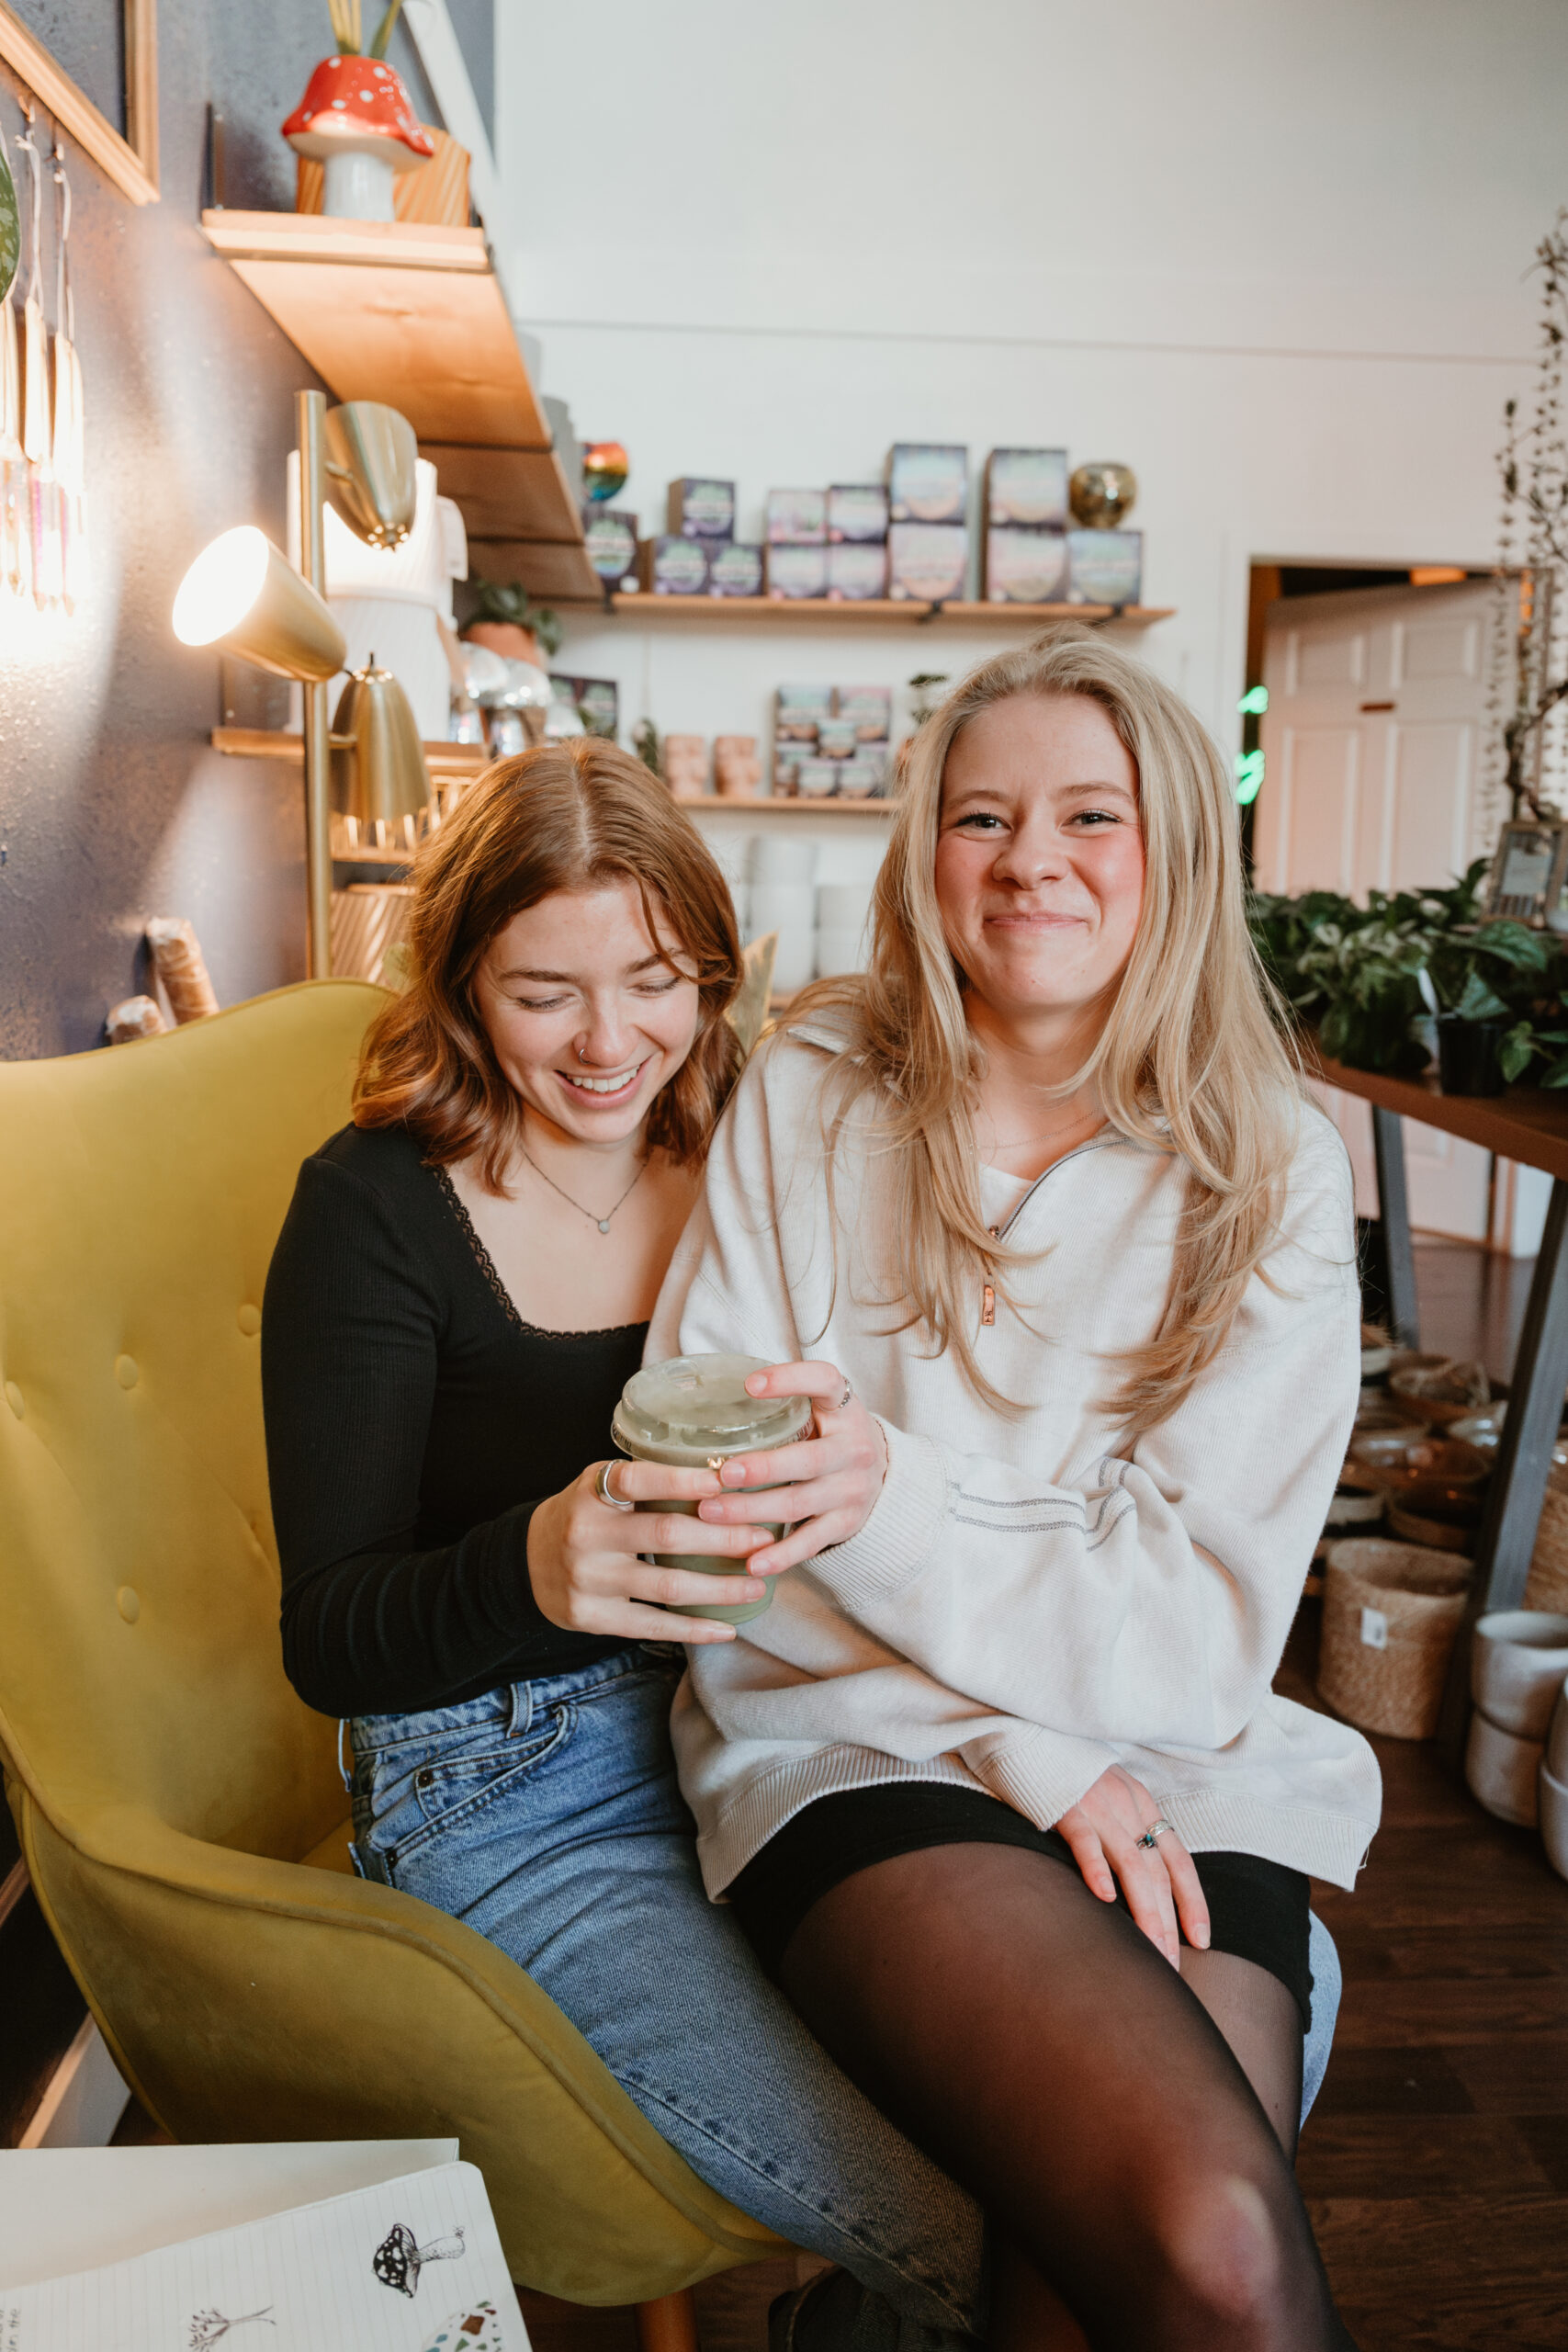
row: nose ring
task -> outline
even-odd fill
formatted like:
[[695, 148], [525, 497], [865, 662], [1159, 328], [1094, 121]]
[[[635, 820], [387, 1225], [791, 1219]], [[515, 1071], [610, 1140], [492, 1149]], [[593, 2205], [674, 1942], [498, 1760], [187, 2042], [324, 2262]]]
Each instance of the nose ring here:
[[577, 1049], [579, 1058], [580, 1062], [585, 1062], [587, 1057], [584, 1048], [580, 1045]]

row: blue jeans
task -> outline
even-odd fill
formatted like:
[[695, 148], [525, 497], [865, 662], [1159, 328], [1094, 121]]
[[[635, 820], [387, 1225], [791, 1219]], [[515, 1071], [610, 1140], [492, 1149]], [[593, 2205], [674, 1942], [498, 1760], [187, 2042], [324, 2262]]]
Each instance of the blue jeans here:
[[[844, 2266], [921, 2329], [976, 2333], [982, 2302], [982, 2220], [973, 2201], [903, 2137], [840, 2073], [763, 1974], [729, 1910], [708, 1902], [697, 1866], [692, 1821], [677, 1787], [667, 1727], [682, 1661], [678, 1653], [635, 1645], [576, 1673], [520, 1682], [445, 1710], [355, 1719], [352, 1725], [355, 1856], [362, 1871], [460, 1918], [516, 1960], [576, 2026], [656, 2129], [709, 2185], [786, 2239]], [[1338, 1999], [1339, 1968], [1331, 1938], [1313, 1918], [1314, 2023], [1304, 2049], [1303, 2115], [1323, 2079]]]
[[762, 1973], [731, 1913], [708, 1902], [697, 1866], [693, 1824], [676, 1783], [667, 1726], [682, 1655], [635, 1645], [572, 1674], [520, 1682], [448, 1709], [353, 1721], [355, 1860], [364, 1873], [459, 1917], [513, 1958], [577, 2027], [650, 2122], [706, 2183], [792, 2243], [841, 2264], [915, 2325], [894, 2331], [902, 2347], [977, 2332], [984, 2287], [980, 2211], [843, 2075]]

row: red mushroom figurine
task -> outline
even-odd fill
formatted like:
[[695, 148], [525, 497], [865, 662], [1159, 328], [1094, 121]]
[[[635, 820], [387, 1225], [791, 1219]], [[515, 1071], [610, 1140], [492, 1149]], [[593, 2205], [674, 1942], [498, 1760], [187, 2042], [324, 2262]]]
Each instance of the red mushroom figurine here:
[[325, 59], [314, 70], [301, 102], [282, 126], [283, 134], [299, 153], [324, 164], [323, 212], [344, 219], [392, 220], [394, 176], [428, 160], [434, 153], [434, 143], [412, 110], [405, 86], [394, 68], [376, 57], [344, 52]]

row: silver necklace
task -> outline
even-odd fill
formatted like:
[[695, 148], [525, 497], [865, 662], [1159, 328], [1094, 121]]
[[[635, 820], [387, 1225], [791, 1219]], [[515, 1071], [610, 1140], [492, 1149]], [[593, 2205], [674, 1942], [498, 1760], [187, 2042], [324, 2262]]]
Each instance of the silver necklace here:
[[595, 1223], [601, 1234], [609, 1235], [613, 1218], [638, 1182], [648, 1165], [647, 1158], [639, 1164], [636, 1174], [620, 1198], [604, 1216], [599, 1216], [568, 1193], [532, 1159], [525, 1143], [520, 1142], [520, 1148], [526, 1161], [547, 1185], [570, 1205]]

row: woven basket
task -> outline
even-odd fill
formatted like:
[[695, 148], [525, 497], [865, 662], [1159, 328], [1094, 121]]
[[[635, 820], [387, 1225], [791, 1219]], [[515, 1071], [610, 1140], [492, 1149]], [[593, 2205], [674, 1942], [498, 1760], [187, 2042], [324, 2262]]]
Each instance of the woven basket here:
[[1472, 1564], [1448, 1553], [1382, 1539], [1349, 1539], [1334, 1544], [1327, 1555], [1318, 1691], [1342, 1715], [1363, 1729], [1409, 1739], [1428, 1738], [1435, 1733], [1452, 1647], [1463, 1615]]
[[1545, 1493], [1538, 1532], [1521, 1606], [1530, 1610], [1568, 1613], [1568, 1494], [1550, 1481]]

